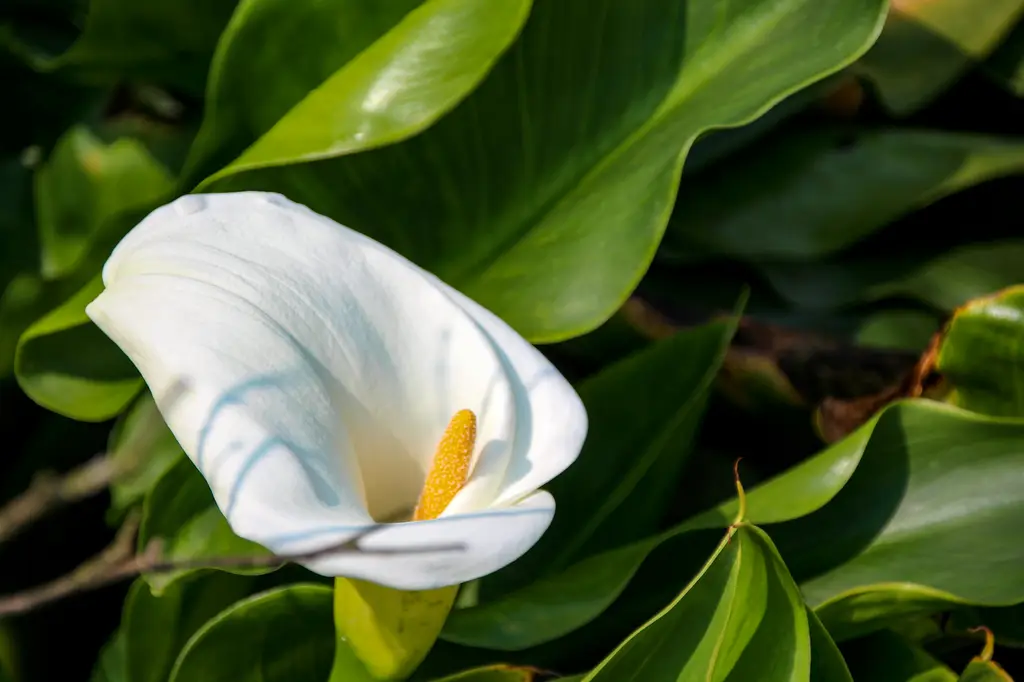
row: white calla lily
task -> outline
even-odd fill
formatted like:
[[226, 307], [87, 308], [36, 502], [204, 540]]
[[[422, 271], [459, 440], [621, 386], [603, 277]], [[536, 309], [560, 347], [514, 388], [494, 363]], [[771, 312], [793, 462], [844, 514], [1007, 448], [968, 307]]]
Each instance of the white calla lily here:
[[[464, 582], [491, 573], [521, 556], [547, 529], [556, 508], [551, 494], [538, 489], [576, 460], [586, 434], [586, 414], [577, 393], [543, 355], [490, 312], [384, 246], [275, 193], [243, 192], [185, 196], [153, 212], [124, 238], [103, 268], [104, 291], [87, 307], [87, 314], [130, 356], [151, 389], [171, 430], [211, 487], [215, 500], [236, 533], [281, 554], [309, 551], [354, 537], [380, 522], [409, 517], [442, 434], [453, 415], [468, 408], [477, 416], [476, 437], [468, 480], [438, 519], [387, 523], [362, 539], [364, 548], [409, 548], [409, 554], [340, 553], [312, 560], [307, 567], [323, 575], [359, 578], [405, 590], [429, 589]], [[188, 389], [172, 401], [166, 397], [180, 381]]]

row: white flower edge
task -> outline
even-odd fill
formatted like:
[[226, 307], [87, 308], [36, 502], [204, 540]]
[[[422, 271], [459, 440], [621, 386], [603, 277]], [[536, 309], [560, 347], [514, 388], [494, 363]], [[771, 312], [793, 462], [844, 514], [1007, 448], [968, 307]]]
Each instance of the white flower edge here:
[[[285, 555], [343, 542], [375, 525], [365, 502], [379, 500], [382, 507], [407, 497], [417, 478], [400, 462], [430, 456], [446, 420], [461, 407], [478, 411], [480, 437], [470, 482], [438, 520], [380, 525], [360, 541], [365, 549], [405, 550], [393, 554], [339, 553], [306, 563], [320, 574], [362, 578], [401, 589], [427, 589], [468, 581], [495, 571], [525, 553], [547, 529], [554, 512], [554, 498], [538, 489], [576, 460], [587, 431], [586, 414], [578, 395], [546, 358], [494, 314], [383, 245], [274, 193], [187, 195], [149, 214], [116, 248], [102, 271], [106, 289], [87, 307], [88, 316], [126, 352], [149, 385], [171, 430], [210, 485], [217, 503], [236, 533]], [[183, 378], [186, 391], [171, 400], [172, 387]], [[429, 551], [452, 544], [462, 545], [461, 551]], [[346, 424], [339, 437], [339, 410]]]

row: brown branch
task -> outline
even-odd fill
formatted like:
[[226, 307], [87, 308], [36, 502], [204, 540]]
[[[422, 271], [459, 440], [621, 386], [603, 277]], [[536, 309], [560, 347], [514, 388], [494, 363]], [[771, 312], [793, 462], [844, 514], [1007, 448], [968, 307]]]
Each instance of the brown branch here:
[[142, 553], [133, 555], [134, 538], [138, 528], [138, 516], [133, 514], [121, 528], [109, 547], [71, 572], [48, 583], [16, 593], [0, 597], [0, 619], [30, 611], [66, 597], [107, 586], [142, 574], [163, 573], [209, 568], [276, 568], [292, 562], [306, 562], [337, 553], [356, 552], [372, 555], [391, 555], [443, 551], [461, 551], [465, 545], [455, 543], [416, 547], [364, 549], [359, 546], [360, 541], [381, 527], [372, 527], [345, 541], [307, 552], [284, 555], [260, 555], [213, 557], [205, 559], [176, 561], [163, 559], [161, 555], [162, 543], [155, 538]]
[[94, 457], [84, 464], [61, 476], [46, 472], [38, 474], [28, 489], [0, 508], [0, 543], [9, 541], [27, 526], [53, 511], [95, 495], [106, 489], [123, 470], [110, 455], [102, 454]]

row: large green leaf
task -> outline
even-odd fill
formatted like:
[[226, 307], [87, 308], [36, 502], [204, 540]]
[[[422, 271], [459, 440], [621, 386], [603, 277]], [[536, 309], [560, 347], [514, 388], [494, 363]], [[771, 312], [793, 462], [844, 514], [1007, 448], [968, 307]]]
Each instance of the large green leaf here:
[[951, 402], [967, 409], [988, 414], [1008, 416], [1024, 416], [1024, 355], [1020, 352], [1024, 339], [1024, 286], [1017, 286], [994, 295], [974, 300], [958, 309], [946, 327], [936, 362], [937, 369], [950, 383], [951, 394], [946, 398]]
[[[182, 458], [162, 476], [146, 498], [138, 540], [139, 550], [143, 551], [151, 540], [159, 537], [163, 542], [162, 552], [168, 559], [187, 560], [228, 556], [238, 557], [264, 555], [268, 553], [266, 549], [236, 535], [214, 502], [209, 486], [190, 460]], [[193, 571], [178, 571], [144, 576], [155, 592], [160, 594], [176, 581]], [[270, 569], [263, 568], [235, 568], [231, 572], [250, 574], [267, 573]]]
[[193, 634], [209, 620], [241, 598], [247, 595], [251, 586], [248, 579], [219, 572], [210, 571], [191, 575], [189, 579], [178, 581], [159, 596], [153, 595], [148, 584], [142, 578], [134, 582], [126, 598], [121, 627], [127, 675], [125, 679], [134, 682], [165, 682], [179, 653]]
[[36, 64], [43, 69], [61, 69], [86, 80], [111, 81], [127, 78], [160, 82], [179, 87], [192, 94], [201, 94], [215, 46], [238, 0], [148, 0], [142, 3], [131, 0], [91, 0], [87, 20], [81, 37], [65, 52], [53, 59]]
[[223, 39], [213, 67], [206, 115], [186, 172], [192, 182], [237, 158], [223, 174], [249, 168], [342, 155], [387, 144], [417, 133], [450, 109], [476, 85], [518, 33], [530, 9], [530, 0], [334, 0], [297, 6], [288, 0], [243, 0]]
[[390, 245], [487, 306], [533, 341], [558, 341], [595, 328], [615, 311], [645, 272], [663, 232], [674, 199], [683, 157], [695, 138], [709, 128], [735, 126], [754, 119], [786, 95], [839, 68], [860, 54], [877, 34], [885, 0], [759, 0], [729, 4], [692, 0], [638, 0], [634, 2], [547, 0], [534, 7], [521, 36], [472, 94], [425, 132], [402, 143], [364, 153], [310, 163], [299, 163], [233, 175], [212, 184], [211, 190], [273, 189]]
[[236, 604], [210, 621], [191, 637], [175, 664], [169, 682], [323, 682], [330, 671], [335, 648], [335, 639], [332, 616], [332, 590], [320, 585], [297, 584], [266, 592]]
[[851, 669], [855, 682], [956, 682], [957, 676], [952, 670], [922, 650], [891, 631], [884, 630], [844, 643], [842, 649]]
[[927, 104], [974, 64], [985, 58], [1000, 42], [1024, 11], [1024, 0], [987, 0], [981, 4], [974, 0], [893, 0], [893, 11], [879, 40], [856, 67], [873, 81], [884, 103], [897, 114], [908, 114]]
[[797, 588], [768, 537], [756, 527], [743, 525], [729, 533], [703, 570], [672, 603], [632, 635], [584, 679], [588, 682], [640, 680], [647, 682], [686, 682], [756, 679], [765, 682], [810, 680], [811, 657], [810, 634], [806, 611]]
[[810, 128], [805, 126], [785, 129], [682, 184], [677, 207], [666, 234], [664, 250], [686, 257], [698, 246], [701, 251], [752, 260], [813, 260], [843, 250], [907, 213], [961, 189], [1001, 175], [1024, 170], [1024, 143], [980, 135], [921, 130], [879, 130], [829, 126]]
[[[550, 528], [526, 556], [483, 584], [487, 585], [520, 586], [540, 574], [555, 572], [583, 557], [644, 538], [655, 531], [665, 511], [679, 492], [680, 476], [698, 428], [711, 384], [719, 369], [736, 323], [719, 322], [681, 332], [603, 370], [577, 387], [586, 408], [590, 425], [587, 440], [577, 461], [547, 487], [558, 501], [558, 512]], [[471, 613], [456, 612], [449, 622], [449, 632], [468, 629], [478, 633], [486, 624], [474, 621]]]

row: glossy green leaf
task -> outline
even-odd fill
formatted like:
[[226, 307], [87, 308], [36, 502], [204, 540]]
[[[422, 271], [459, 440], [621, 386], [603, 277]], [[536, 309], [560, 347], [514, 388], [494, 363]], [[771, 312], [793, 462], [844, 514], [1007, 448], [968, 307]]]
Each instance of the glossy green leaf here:
[[979, 135], [925, 130], [879, 130], [823, 126], [809, 128], [805, 125], [786, 128], [732, 157], [726, 162], [682, 183], [675, 213], [666, 232], [665, 248], [669, 254], [691, 252], [695, 246], [711, 253], [753, 260], [814, 260], [843, 250], [908, 213], [949, 194], [994, 177], [1024, 171], [1024, 145], [1014, 140]]
[[131, 0], [90, 0], [90, 10], [81, 36], [67, 51], [55, 58], [36, 65], [44, 69], [57, 69], [86, 80], [104, 82], [128, 78], [159, 82], [181, 88], [192, 94], [201, 95], [216, 44], [238, 0], [148, 0], [142, 3]]
[[100, 651], [99, 655], [90, 677], [90, 682], [131, 682], [128, 672], [127, 656], [125, 643], [126, 639], [123, 629], [118, 629]]
[[885, 0], [763, 0], [727, 5], [697, 1], [641, 0], [629, 3], [552, 0], [535, 5], [520, 37], [473, 93], [425, 132], [401, 143], [361, 154], [244, 173], [213, 183], [211, 190], [273, 189], [388, 244], [488, 307], [533, 341], [553, 342], [586, 332], [607, 319], [626, 298], [650, 263], [673, 203], [684, 154], [697, 136], [709, 128], [733, 126], [752, 120], [788, 94], [840, 68], [862, 52], [878, 31]]
[[956, 682], [957, 677], [956, 673], [921, 649], [891, 631], [884, 630], [846, 642], [842, 649], [849, 664], [855, 682]]
[[135, 580], [126, 598], [121, 627], [127, 675], [124, 680], [134, 682], [165, 682], [179, 653], [193, 634], [221, 611], [248, 594], [251, 582], [247, 579], [219, 572], [193, 573], [188, 579], [178, 581], [158, 596], [153, 595], [148, 584], [142, 579]]
[[806, 609], [808, 619], [811, 653], [811, 659], [810, 682], [855, 682], [844, 658], [838, 647], [813, 611]]
[[1002, 416], [1024, 416], [1024, 356], [1021, 351], [1024, 334], [1024, 286], [1017, 286], [993, 295], [974, 300], [957, 310], [945, 329], [935, 366], [950, 384], [951, 394], [946, 398], [952, 403], [973, 411]]
[[21, 335], [15, 357], [15, 373], [22, 390], [40, 405], [60, 414], [83, 421], [104, 421], [120, 413], [141, 389], [143, 383], [134, 366], [118, 347], [95, 326], [85, 313], [85, 308], [102, 290], [102, 283], [98, 276], [84, 288], [33, 324]]
[[888, 108], [899, 115], [908, 114], [930, 102], [969, 68], [986, 57], [1007, 34], [1024, 11], [1023, 0], [988, 0], [981, 4], [973, 0], [893, 0], [893, 11], [878, 42], [858, 64], [857, 69], [873, 81], [881, 98]]
[[[332, 590], [320, 585], [297, 584], [265, 592], [237, 603], [211, 620], [192, 636], [178, 658], [169, 680], [174, 682], [324, 682], [330, 670], [335, 644], [332, 616]], [[362, 682], [353, 676], [352, 682]]]
[[[529, 553], [502, 572], [484, 581], [484, 585], [519, 586], [541, 574], [556, 572], [578, 559], [644, 538], [657, 530], [659, 522], [679, 491], [680, 474], [688, 458], [704, 409], [708, 394], [735, 329], [735, 322], [718, 322], [681, 332], [610, 366], [577, 387], [586, 408], [590, 425], [585, 446], [575, 464], [546, 487], [558, 501], [558, 512], [551, 526]], [[474, 619], [469, 611], [457, 611], [448, 622], [448, 632], [471, 630], [479, 635], [484, 624]]]
[[112, 511], [117, 514], [136, 504], [156, 485], [160, 478], [184, 456], [182, 449], [162, 418], [151, 395], [146, 391], [119, 421], [111, 435], [110, 453], [118, 468], [124, 472], [116, 478], [110, 487]]
[[463, 98], [480, 81], [518, 33], [530, 10], [530, 0], [337, 0], [306, 4], [300, 9], [287, 0], [244, 0], [224, 37], [213, 66], [208, 109], [186, 171], [192, 182], [232, 161], [219, 175], [258, 167], [338, 156], [391, 143], [421, 131]]
[[958, 682], [1013, 682], [1012, 678], [996, 663], [991, 661], [976, 660], [970, 662], [958, 679]]
[[[169, 559], [194, 560], [210, 557], [263, 555], [269, 553], [266, 549], [236, 535], [216, 505], [208, 485], [189, 459], [182, 458], [159, 479], [145, 499], [138, 543], [141, 552], [154, 537], [162, 539], [164, 556]], [[157, 594], [161, 593], [177, 580], [191, 573], [191, 570], [143, 576]], [[263, 568], [234, 568], [231, 572], [247, 574], [267, 573], [270, 569]]]
[[759, 680], [765, 682], [809, 680], [811, 663], [810, 635], [806, 612], [798, 590], [768, 537], [756, 527], [742, 526], [728, 536], [702, 571], [673, 602], [633, 634], [585, 678], [586, 682], [641, 680], [652, 682], [666, 681], [679, 682], [717, 680]]
[[438, 678], [435, 682], [534, 682], [536, 673], [534, 669], [504, 665], [493, 665], [466, 671], [442, 678]]
[[86, 128], [78, 125], [61, 138], [46, 163], [39, 168], [35, 177], [36, 214], [41, 252], [41, 273], [44, 279], [54, 279], [67, 274], [78, 265], [106, 220], [121, 213], [153, 207], [169, 196], [173, 188], [173, 180], [167, 170], [153, 158], [142, 144], [130, 138], [122, 138], [109, 145], [104, 144]]

